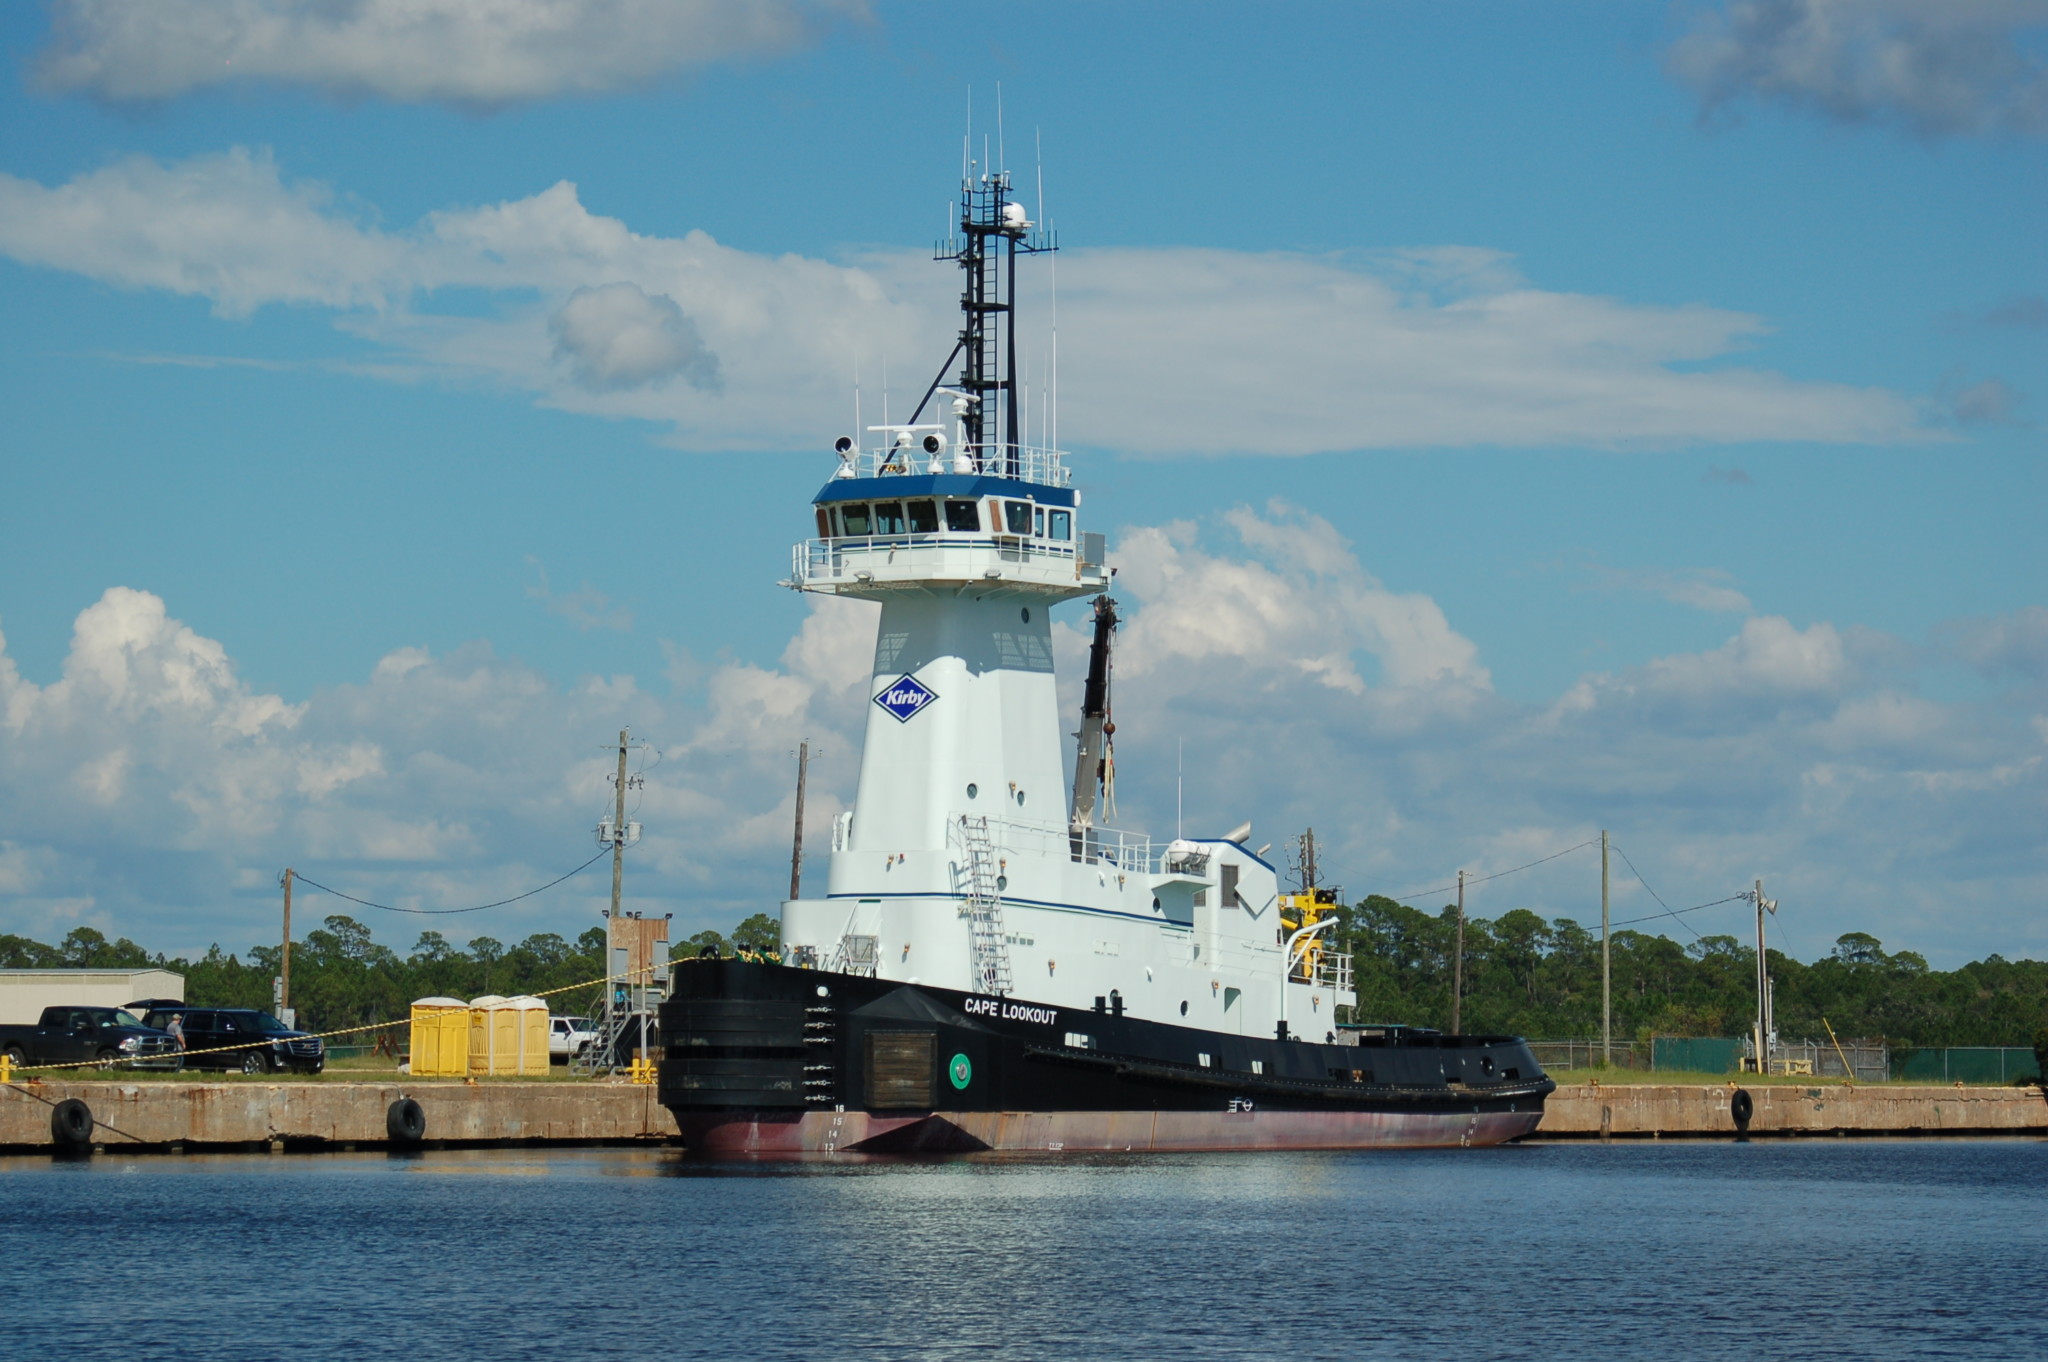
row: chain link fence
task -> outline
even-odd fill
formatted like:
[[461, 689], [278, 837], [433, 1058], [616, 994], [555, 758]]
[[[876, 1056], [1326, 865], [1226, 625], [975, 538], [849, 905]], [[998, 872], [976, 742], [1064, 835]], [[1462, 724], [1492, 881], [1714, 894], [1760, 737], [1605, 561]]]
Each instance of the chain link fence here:
[[[1782, 1040], [1772, 1049], [1772, 1074], [1843, 1079], [1867, 1083], [1888, 1081], [2003, 1085], [2040, 1080], [2040, 1065], [2029, 1047], [1894, 1047], [1883, 1039], [1842, 1037], [1838, 1040], [1816, 1039]], [[1609, 1062], [1612, 1068], [1646, 1073], [1669, 1072], [1739, 1075], [1754, 1052], [1747, 1038], [1658, 1036], [1646, 1041], [1614, 1041]], [[1547, 1072], [1601, 1067], [1604, 1048], [1599, 1040], [1562, 1039], [1527, 1042], [1534, 1056]]]

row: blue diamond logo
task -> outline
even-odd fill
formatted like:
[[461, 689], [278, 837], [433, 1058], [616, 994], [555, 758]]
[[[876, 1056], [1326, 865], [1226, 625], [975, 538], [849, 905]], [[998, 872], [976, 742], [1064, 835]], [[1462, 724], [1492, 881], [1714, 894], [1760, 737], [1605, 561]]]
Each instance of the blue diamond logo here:
[[906, 722], [938, 698], [935, 693], [912, 676], [907, 674], [885, 688], [873, 701], [901, 722]]

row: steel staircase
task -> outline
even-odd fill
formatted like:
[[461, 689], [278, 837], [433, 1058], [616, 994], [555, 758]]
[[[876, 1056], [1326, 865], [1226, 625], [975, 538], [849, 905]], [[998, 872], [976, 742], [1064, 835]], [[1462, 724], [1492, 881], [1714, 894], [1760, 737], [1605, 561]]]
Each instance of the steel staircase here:
[[986, 817], [976, 819], [962, 815], [961, 828], [967, 855], [965, 898], [970, 930], [971, 966], [973, 986], [985, 993], [1005, 995], [1011, 990], [1012, 982], [998, 883], [999, 868]]

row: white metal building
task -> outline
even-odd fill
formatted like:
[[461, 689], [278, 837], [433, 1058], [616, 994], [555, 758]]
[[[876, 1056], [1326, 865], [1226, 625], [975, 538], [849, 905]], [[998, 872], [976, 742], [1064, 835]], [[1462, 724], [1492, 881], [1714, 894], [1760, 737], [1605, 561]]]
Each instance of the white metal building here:
[[156, 968], [133, 969], [0, 969], [0, 1025], [33, 1023], [39, 1019], [45, 1007], [59, 1005], [120, 1007], [143, 999], [185, 999], [185, 977], [177, 972]]

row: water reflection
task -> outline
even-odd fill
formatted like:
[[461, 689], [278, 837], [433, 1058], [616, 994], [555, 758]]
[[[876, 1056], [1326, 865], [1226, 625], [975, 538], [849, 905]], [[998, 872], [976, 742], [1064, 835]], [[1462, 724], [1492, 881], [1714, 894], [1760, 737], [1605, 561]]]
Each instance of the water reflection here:
[[[1813, 1358], [2037, 1356], [2029, 1303], [2048, 1252], [2048, 1142], [1570, 1145], [1393, 1154], [884, 1158], [706, 1163], [665, 1150], [595, 1149], [104, 1158], [88, 1165], [1, 1159], [0, 1258], [36, 1304], [10, 1313], [9, 1353], [22, 1356], [359, 1359], [403, 1346], [409, 1354], [812, 1358], [820, 1355], [1158, 1358], [1627, 1356], [1660, 1359], [1738, 1352]], [[96, 1245], [172, 1243], [210, 1270], [176, 1282], [146, 1276], [110, 1300]], [[1759, 1283], [1804, 1286], [1759, 1304]]]

